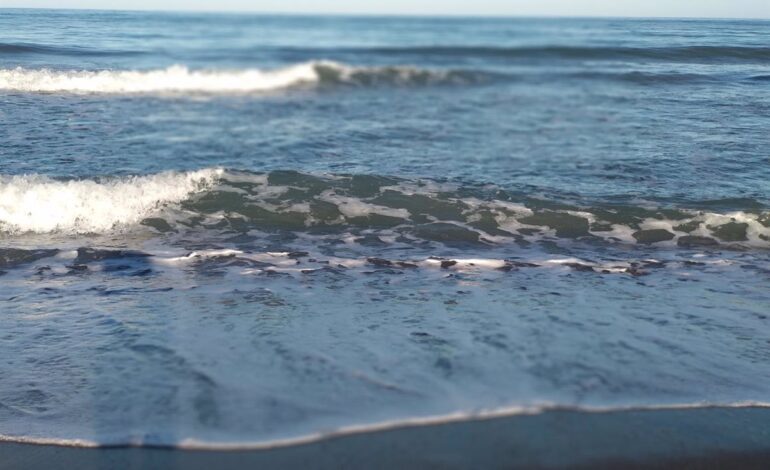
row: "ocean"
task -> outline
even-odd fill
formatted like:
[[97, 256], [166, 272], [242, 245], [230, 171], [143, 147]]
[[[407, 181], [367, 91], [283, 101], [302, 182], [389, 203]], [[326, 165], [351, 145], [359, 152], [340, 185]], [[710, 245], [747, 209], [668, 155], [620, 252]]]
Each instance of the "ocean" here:
[[0, 440], [83, 445], [141, 445], [213, 448], [256, 448], [342, 432], [562, 408], [581, 410], [762, 405], [770, 396], [770, 21], [728, 20], [288, 16], [6, 9], [0, 16]]

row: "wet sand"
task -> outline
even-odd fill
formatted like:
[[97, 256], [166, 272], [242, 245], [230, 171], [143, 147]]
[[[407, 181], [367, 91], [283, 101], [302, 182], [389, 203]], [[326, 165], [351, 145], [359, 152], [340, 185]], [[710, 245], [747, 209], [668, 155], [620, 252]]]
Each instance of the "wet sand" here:
[[720, 408], [707, 408], [584, 412], [565, 410], [555, 410], [536, 415], [523, 415], [423, 426], [415, 426], [332, 437], [307, 444], [248, 451], [215, 451], [128, 447], [96, 449], [9, 443], [0, 444], [0, 469], [163, 469], [312, 468], [327, 469], [350, 468], [700, 468], [770, 468], [770, 407]]

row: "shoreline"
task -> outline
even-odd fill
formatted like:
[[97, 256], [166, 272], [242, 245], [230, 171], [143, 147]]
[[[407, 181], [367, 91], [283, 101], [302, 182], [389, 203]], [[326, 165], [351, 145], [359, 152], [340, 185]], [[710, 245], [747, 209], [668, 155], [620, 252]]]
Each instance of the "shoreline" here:
[[387, 427], [365, 431], [329, 434], [311, 441], [262, 449], [238, 449], [214, 450], [150, 447], [78, 447], [10, 442], [0, 442], [0, 468], [50, 469], [65, 468], [95, 469], [110, 468], [286, 468], [293, 467], [314, 468], [551, 468], [729, 468], [765, 468], [770, 459], [770, 407], [747, 406], [743, 407], [709, 407], [633, 409], [606, 411], [584, 411], [553, 409], [534, 414], [521, 414]]

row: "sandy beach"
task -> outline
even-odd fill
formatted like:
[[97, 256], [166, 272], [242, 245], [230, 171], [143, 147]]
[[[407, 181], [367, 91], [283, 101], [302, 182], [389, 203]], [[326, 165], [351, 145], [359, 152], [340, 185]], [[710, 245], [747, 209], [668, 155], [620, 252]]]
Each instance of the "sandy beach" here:
[[105, 448], [97, 449], [6, 443], [0, 445], [0, 469], [51, 469], [163, 468], [172, 469], [247, 468], [273, 469], [288, 468], [645, 468], [766, 468], [770, 459], [770, 408], [718, 408], [635, 410], [610, 412], [583, 412], [556, 410], [538, 414], [410, 427], [333, 437], [308, 444], [255, 451], [216, 451], [149, 448]]

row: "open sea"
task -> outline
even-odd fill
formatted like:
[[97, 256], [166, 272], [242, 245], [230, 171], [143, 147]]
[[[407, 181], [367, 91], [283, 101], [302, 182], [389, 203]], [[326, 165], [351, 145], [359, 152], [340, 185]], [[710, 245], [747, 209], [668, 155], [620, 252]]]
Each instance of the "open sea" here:
[[121, 444], [218, 448], [258, 447], [392, 425], [542, 411], [556, 407], [590, 410], [669, 407], [746, 406], [770, 401], [770, 21], [287, 16], [31, 10], [5, 9], [0, 18], [0, 440], [86, 445]]

